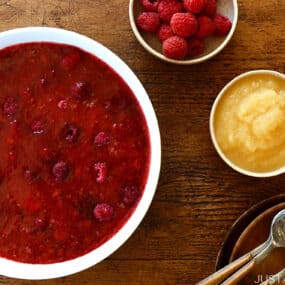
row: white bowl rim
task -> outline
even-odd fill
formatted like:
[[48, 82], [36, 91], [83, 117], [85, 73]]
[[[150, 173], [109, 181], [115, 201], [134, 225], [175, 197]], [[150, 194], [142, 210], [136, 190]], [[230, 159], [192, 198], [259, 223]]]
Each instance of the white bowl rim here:
[[22, 43], [35, 42], [45, 42], [69, 44], [80, 48], [96, 56], [115, 70], [128, 85], [135, 95], [143, 111], [148, 126], [150, 139], [151, 151], [149, 174], [143, 195], [132, 215], [113, 237], [96, 249], [84, 255], [74, 259], [57, 263], [49, 264], [30, 264], [13, 261], [5, 258], [0, 258], [0, 275], [14, 278], [32, 280], [41, 280], [61, 277], [73, 274], [86, 269], [100, 262], [110, 255], [122, 245], [132, 234], [141, 222], [150, 206], [155, 193], [159, 177], [161, 164], [161, 141], [159, 127], [156, 115], [150, 100], [142, 84], [130, 68], [113, 52], [96, 41], [92, 39], [74, 32], [58, 28], [42, 27], [24, 27], [2, 32], [0, 34], [0, 49], [10, 46]]
[[184, 60], [177, 60], [169, 58], [165, 56], [161, 53], [157, 51], [148, 44], [144, 39], [138, 29], [134, 18], [134, 14], [133, 10], [135, 1], [138, 1], [136, 0], [130, 0], [129, 5], [129, 18], [131, 27], [135, 36], [139, 42], [144, 48], [146, 50], [153, 55], [161, 60], [171, 63], [175, 64], [184, 65], [188, 65], [197, 64], [205, 61], [210, 59], [216, 55], [224, 49], [231, 39], [236, 29], [237, 24], [238, 20], [238, 4], [237, 0], [230, 0], [233, 2], [234, 12], [234, 18], [233, 16], [232, 26], [230, 31], [223, 41], [216, 49], [209, 53], [203, 56], [196, 58]]
[[215, 112], [220, 101], [228, 89], [234, 84], [238, 81], [246, 77], [254, 75], [266, 75], [266, 74], [275, 76], [284, 80], [285, 76], [283, 73], [277, 71], [265, 69], [256, 69], [258, 70], [253, 70], [245, 72], [239, 75], [234, 78], [228, 83], [225, 86], [219, 93], [216, 98], [212, 106], [210, 114], [209, 126], [211, 139], [213, 143], [215, 148], [219, 155], [225, 163], [236, 171], [242, 174], [253, 177], [259, 178], [263, 178], [276, 176], [285, 173], [285, 166], [272, 171], [264, 172], [255, 172], [246, 170], [240, 167], [235, 164], [224, 154], [219, 145], [216, 138], [214, 127]]

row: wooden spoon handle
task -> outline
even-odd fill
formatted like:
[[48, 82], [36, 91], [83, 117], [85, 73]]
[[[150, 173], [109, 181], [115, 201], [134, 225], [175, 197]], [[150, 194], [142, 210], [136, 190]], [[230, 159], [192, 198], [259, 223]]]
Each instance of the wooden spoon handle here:
[[253, 255], [252, 252], [249, 253], [236, 260], [213, 274], [209, 276], [203, 280], [195, 284], [198, 285], [216, 285], [220, 283], [226, 279], [227, 277], [231, 275], [244, 265], [248, 263], [253, 259]]
[[236, 272], [222, 283], [220, 284], [223, 285], [234, 285], [236, 284], [244, 278], [252, 269], [255, 266], [256, 262], [253, 258], [251, 261], [250, 261]]

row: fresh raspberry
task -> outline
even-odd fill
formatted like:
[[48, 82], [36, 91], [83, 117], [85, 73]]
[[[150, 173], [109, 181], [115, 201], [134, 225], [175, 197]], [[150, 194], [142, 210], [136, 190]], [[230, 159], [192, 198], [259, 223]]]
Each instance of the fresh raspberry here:
[[166, 24], [162, 24], [159, 29], [157, 35], [160, 42], [162, 42], [166, 40], [168, 38], [174, 36], [174, 34], [170, 26], [171, 25]]
[[213, 20], [214, 21], [215, 29], [215, 35], [218, 36], [223, 36], [227, 35], [231, 28], [232, 24], [230, 20], [226, 17], [220, 14], [216, 14], [216, 15]]
[[122, 200], [124, 204], [130, 206], [134, 204], [137, 200], [139, 196], [139, 192], [137, 187], [135, 186], [127, 186], [122, 189]]
[[40, 134], [44, 132], [45, 124], [42, 120], [36, 120], [34, 121], [33, 121], [31, 125], [31, 129], [34, 134]]
[[110, 139], [109, 136], [107, 136], [104, 132], [100, 132], [95, 136], [94, 143], [97, 147], [101, 147], [110, 143]]
[[205, 45], [203, 40], [195, 37], [193, 38], [191, 38], [188, 42], [188, 56], [193, 57], [194, 57], [202, 53], [205, 49]]
[[96, 205], [93, 211], [94, 217], [100, 222], [104, 222], [112, 220], [112, 219], [114, 216], [114, 209], [110, 204], [106, 203], [100, 203]]
[[205, 6], [203, 11], [201, 12], [205, 15], [211, 18], [212, 18], [216, 15], [217, 9], [217, 5], [216, 0], [206, 0], [205, 2]]
[[54, 177], [56, 181], [62, 182], [63, 181], [67, 178], [69, 172], [69, 168], [67, 162], [63, 161], [58, 161], [58, 162], [54, 164], [52, 171]]
[[184, 11], [183, 10], [183, 6], [182, 3], [177, 0], [161, 0], [159, 3], [158, 8], [158, 12], [160, 19], [168, 23], [169, 23], [173, 14]]
[[107, 164], [104, 162], [98, 162], [93, 165], [93, 169], [95, 173], [96, 177], [96, 182], [99, 183], [104, 183], [106, 181], [107, 175]]
[[155, 33], [159, 29], [160, 23], [159, 17], [157, 13], [153, 12], [142, 12], [138, 17], [136, 22], [138, 27], [143, 31], [151, 33]]
[[195, 14], [202, 12], [203, 8], [204, 10], [205, 4], [205, 0], [184, 0], [184, 6], [187, 11]]
[[87, 83], [82, 81], [78, 81], [72, 86], [71, 90], [71, 94], [75, 99], [79, 100], [84, 99], [88, 96], [90, 92], [89, 87]]
[[194, 15], [190, 13], [176, 13], [172, 16], [170, 24], [172, 29], [175, 34], [181, 37], [185, 38], [189, 37], [193, 35], [197, 32], [198, 24], [196, 19]]
[[80, 56], [79, 52], [75, 51], [73, 52], [71, 52], [63, 56], [61, 63], [62, 67], [66, 70], [69, 71], [73, 69], [79, 64], [80, 60]]
[[73, 124], [67, 123], [66, 123], [63, 129], [63, 136], [66, 141], [73, 143], [77, 141], [79, 137], [80, 133], [79, 127]]
[[215, 28], [214, 22], [207, 16], [203, 16], [203, 15], [197, 18], [199, 26], [198, 31], [196, 35], [199, 38], [203, 39], [211, 36], [214, 34]]
[[144, 11], [149, 12], [157, 12], [158, 10], [158, 0], [141, 0], [142, 8], [143, 6]]
[[177, 36], [174, 36], [167, 39], [163, 42], [163, 54], [167, 57], [174, 59], [181, 60], [185, 58], [187, 54], [187, 51], [188, 49], [186, 40], [182, 38]]
[[18, 104], [16, 98], [11, 96], [10, 97], [6, 97], [3, 105], [3, 110], [5, 114], [5, 115], [10, 116], [11, 116], [15, 114], [18, 108]]

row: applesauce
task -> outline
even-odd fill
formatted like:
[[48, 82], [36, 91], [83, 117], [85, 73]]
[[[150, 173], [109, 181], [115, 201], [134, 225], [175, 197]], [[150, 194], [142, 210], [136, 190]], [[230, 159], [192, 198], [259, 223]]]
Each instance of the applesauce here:
[[236, 165], [246, 170], [256, 172], [264, 172], [273, 171], [285, 166], [285, 80], [273, 74], [250, 74], [238, 80], [229, 88], [225, 92], [218, 103], [214, 117], [213, 126], [217, 142], [224, 154]]

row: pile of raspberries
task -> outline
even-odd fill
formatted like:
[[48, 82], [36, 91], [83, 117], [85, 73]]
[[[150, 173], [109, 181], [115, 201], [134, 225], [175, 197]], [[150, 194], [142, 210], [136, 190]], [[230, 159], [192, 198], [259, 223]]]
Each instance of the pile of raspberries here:
[[217, 13], [217, 0], [140, 0], [144, 11], [136, 18], [136, 24], [141, 31], [152, 33], [156, 33], [159, 40], [162, 44], [162, 50], [164, 55], [169, 58], [178, 60], [182, 60], [188, 57], [194, 57], [199, 55], [204, 52], [205, 48], [204, 40], [209, 37], [214, 36], [222, 37], [227, 35], [231, 28], [232, 24], [228, 18], [221, 14]]

